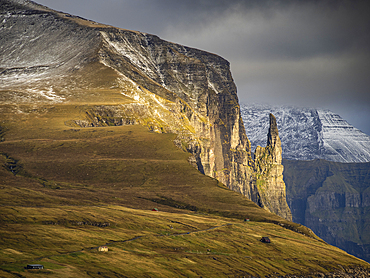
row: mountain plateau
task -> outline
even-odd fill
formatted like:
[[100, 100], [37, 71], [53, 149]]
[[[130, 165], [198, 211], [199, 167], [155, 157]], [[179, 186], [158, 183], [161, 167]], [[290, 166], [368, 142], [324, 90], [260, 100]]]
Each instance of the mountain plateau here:
[[[9, 277], [51, 276], [56, 277], [198, 277], [202, 276], [237, 277], [367, 277], [370, 272], [369, 264], [325, 242], [304, 226], [290, 221], [291, 215], [285, 196], [281, 143], [275, 117], [270, 115], [266, 147], [259, 147], [252, 158], [250, 143], [245, 133], [235, 86], [226, 60], [214, 54], [165, 41], [154, 35], [112, 27], [53, 10], [27, 0], [0, 0], [0, 211], [0, 276]], [[42, 270], [28, 270], [24, 268], [27, 263], [41, 263], [46, 267]], [[259, 240], [266, 235], [272, 240], [269, 245]], [[108, 246], [109, 252], [99, 252], [100, 246]]]
[[[125, 101], [86, 107], [84, 117], [77, 119], [70, 119], [66, 124], [72, 127], [93, 127], [113, 125], [141, 124], [156, 132], [174, 133], [178, 135], [175, 141], [178, 146], [194, 156], [189, 160], [205, 175], [215, 178], [233, 190], [245, 195], [259, 205], [290, 220], [292, 218], [284, 197], [272, 202], [262, 196], [256, 184], [256, 170], [240, 113], [236, 88], [231, 75], [228, 62], [217, 55], [162, 40], [154, 35], [115, 28], [54, 11], [30, 1], [2, 1], [1, 25], [0, 76], [1, 102], [17, 113], [22, 113], [21, 104], [85, 102], [90, 102], [95, 99], [101, 102], [113, 92], [125, 97]], [[284, 196], [285, 188], [283, 183], [279, 183], [274, 190], [283, 191], [275, 196]]]

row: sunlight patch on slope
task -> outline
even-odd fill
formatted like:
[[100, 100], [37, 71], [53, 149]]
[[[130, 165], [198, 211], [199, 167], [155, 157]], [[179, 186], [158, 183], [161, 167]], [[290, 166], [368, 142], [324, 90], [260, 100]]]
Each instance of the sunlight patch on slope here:
[[47, 90], [31, 89], [27, 89], [25, 90], [31, 94], [33, 94], [36, 96], [47, 99], [48, 100], [57, 103], [62, 102], [66, 99], [63, 97], [59, 96], [53, 91], [53, 87], [52, 86]]

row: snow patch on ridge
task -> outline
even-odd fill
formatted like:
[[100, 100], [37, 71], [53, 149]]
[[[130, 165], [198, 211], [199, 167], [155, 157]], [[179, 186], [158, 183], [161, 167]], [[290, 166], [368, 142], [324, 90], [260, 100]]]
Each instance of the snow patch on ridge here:
[[66, 98], [59, 96], [54, 92], [52, 87], [51, 87], [47, 90], [27, 89], [25, 90], [31, 94], [37, 95], [42, 98], [45, 98], [50, 101], [57, 102], [62, 102]]
[[343, 162], [365, 162], [370, 161], [370, 137], [363, 133], [359, 130], [352, 126], [338, 115], [328, 111], [318, 110], [318, 114], [322, 125], [322, 131], [325, 153], [324, 153], [329, 159], [334, 161], [338, 160], [338, 157], [342, 158]]
[[283, 150], [283, 158], [297, 160], [303, 160], [322, 159], [339, 162], [370, 162], [370, 137], [356, 128], [352, 126], [338, 115], [328, 110], [291, 107], [282, 107], [263, 105], [247, 105], [241, 104], [241, 113], [249, 140], [250, 140], [253, 151], [258, 145], [265, 146], [269, 124], [269, 113], [272, 113], [276, 117]]
[[[161, 75], [160, 71], [154, 61], [143, 55], [128, 41], [128, 39], [123, 36], [117, 37], [113, 40], [108, 33], [101, 31], [100, 33], [105, 41], [118, 53], [123, 56], [127, 58], [131, 63], [139, 68], [146, 74], [150, 77], [154, 79], [156, 75], [161, 76], [162, 86], [165, 86], [162, 75]], [[155, 69], [155, 71], [152, 70]]]
[[217, 94], [219, 94], [218, 90], [216, 89], [213, 83], [211, 83], [208, 79], [208, 86]]

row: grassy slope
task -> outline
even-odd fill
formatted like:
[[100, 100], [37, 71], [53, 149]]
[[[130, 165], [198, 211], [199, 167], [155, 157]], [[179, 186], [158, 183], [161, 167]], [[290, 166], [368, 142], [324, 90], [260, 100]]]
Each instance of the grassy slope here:
[[[75, 128], [64, 125], [71, 119], [82, 119], [88, 103], [76, 105], [72, 104], [45, 106], [29, 114], [6, 113], [3, 106], [3, 119], [4, 141], [0, 143], [1, 159], [0, 178], [1, 207], [0, 246], [0, 276], [17, 274], [35, 277], [51, 274], [55, 277], [93, 277], [102, 274], [111, 277], [122, 275], [132, 277], [224, 276], [249, 274], [261, 276], [275, 272], [281, 274], [332, 270], [341, 265], [363, 264], [363, 262], [321, 241], [284, 228], [271, 222], [288, 224], [288, 222], [259, 208], [249, 200], [227, 188], [215, 180], [201, 174], [187, 162], [188, 155], [175, 147], [172, 141], [176, 135], [151, 133], [141, 126], [131, 126], [96, 128]], [[29, 263], [43, 263], [47, 269], [40, 271], [27, 271], [22, 268]], [[110, 251], [106, 253], [97, 252], [96, 246], [108, 244]], [[272, 244], [264, 244], [258, 240], [263, 236], [270, 236]], [[290, 224], [304, 233], [310, 233], [302, 226]], [[35, 109], [27, 106], [20, 108], [24, 111]], [[151, 212], [152, 207], [158, 207], [160, 212]], [[254, 221], [242, 222], [247, 217]], [[121, 97], [121, 102], [128, 101]]]

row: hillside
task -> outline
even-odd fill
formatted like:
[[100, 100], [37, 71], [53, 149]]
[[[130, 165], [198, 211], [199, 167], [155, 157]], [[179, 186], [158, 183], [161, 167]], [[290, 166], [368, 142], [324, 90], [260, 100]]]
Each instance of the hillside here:
[[[174, 134], [155, 134], [140, 126], [122, 126], [91, 128], [69, 128], [63, 123], [82, 113], [81, 106], [59, 104], [40, 106], [38, 113], [19, 114], [3, 113], [2, 140], [0, 144], [1, 160], [1, 238], [1, 277], [14, 277], [19, 274], [25, 277], [36, 275], [33, 270], [24, 270], [24, 266], [30, 263], [42, 263], [46, 268], [35, 272], [40, 276], [47, 275], [55, 277], [98, 277], [98, 273], [107, 277], [130, 277], [145, 276], [152, 277], [247, 276], [262, 277], [273, 272], [277, 275], [339, 272], [343, 269], [359, 274], [370, 265], [320, 240], [308, 228], [285, 220], [260, 208], [245, 197], [230, 190], [216, 180], [202, 174], [187, 162], [188, 155], [173, 144]], [[108, 245], [109, 253], [99, 253], [96, 248], [101, 245]], [[270, 237], [272, 244], [266, 244], [259, 241], [262, 236]], [[159, 212], [152, 212], [152, 208], [158, 208]]]
[[[251, 154], [250, 145], [241, 119], [236, 88], [231, 75], [229, 64], [225, 59], [214, 54], [165, 41], [154, 35], [121, 29], [102, 25], [63, 13], [53, 11], [29, 1], [2, 1], [1, 26], [1, 59], [0, 90], [2, 103], [16, 105], [13, 112], [25, 112], [20, 109], [20, 104], [59, 103], [97, 101], [85, 110], [85, 114], [78, 118], [70, 120], [67, 125], [73, 127], [88, 127], [130, 125], [141, 124], [155, 132], [177, 134], [177, 145], [193, 155], [190, 159], [200, 172], [217, 179], [229, 188], [246, 196], [265, 209], [274, 212], [291, 221], [291, 214], [285, 198], [285, 188], [277, 187], [269, 197], [277, 200], [274, 207], [264, 196], [265, 192], [256, 185], [257, 173]], [[111, 99], [117, 94], [125, 96], [127, 101], [121, 102]], [[100, 105], [99, 101], [107, 100], [111, 100], [108, 104]]]
[[283, 158], [291, 160], [303, 160], [324, 159], [330, 161], [347, 163], [366, 162], [370, 162], [370, 136], [362, 132], [348, 123], [338, 115], [328, 110], [294, 107], [283, 107], [264, 105], [255, 105], [241, 104], [241, 113], [252, 150], [254, 150], [258, 145], [263, 146], [266, 144], [266, 135], [269, 125], [269, 113], [273, 113], [276, 117], [281, 139], [283, 152]]
[[[281, 145], [274, 116], [270, 116], [269, 145], [260, 149], [257, 163], [253, 160], [241, 117], [236, 90], [227, 61], [213, 54], [164, 41], [153, 35], [106, 26], [74, 16], [54, 11], [27, 0], [0, 0], [0, 116], [0, 277], [7, 277], [239, 277], [281, 277], [318, 275], [330, 277], [367, 277], [370, 273], [370, 264], [324, 242], [305, 226], [289, 221], [291, 214], [285, 198], [285, 185], [282, 180]], [[25, 270], [25, 265], [39, 262], [46, 267], [42, 270]], [[269, 244], [259, 241], [264, 235], [272, 239]], [[108, 253], [97, 251], [102, 244], [108, 247]], [[279, 211], [280, 216], [269, 211]]]
[[309, 227], [319, 236], [327, 242], [345, 250], [350, 253], [367, 261], [370, 261], [370, 239], [369, 235], [370, 223], [370, 163], [338, 163], [321, 160], [307, 161], [302, 161], [284, 160], [284, 179], [287, 186], [287, 199], [293, 215], [293, 221]]

